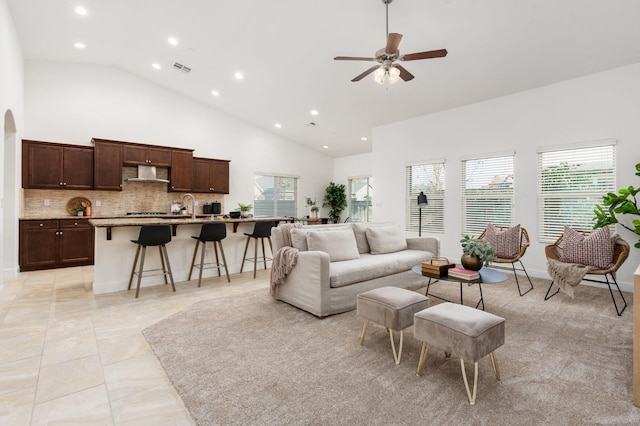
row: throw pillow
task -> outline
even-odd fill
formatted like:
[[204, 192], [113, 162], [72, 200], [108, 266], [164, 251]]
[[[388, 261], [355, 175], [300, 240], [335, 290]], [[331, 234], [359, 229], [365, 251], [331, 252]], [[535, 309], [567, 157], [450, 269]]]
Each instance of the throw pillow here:
[[584, 265], [593, 266], [599, 269], [607, 269], [612, 265], [613, 255], [613, 248], [609, 228], [607, 227], [600, 228], [587, 235], [565, 226], [562, 241], [562, 253], [560, 261], [567, 263], [575, 263]]
[[296, 248], [300, 251], [305, 251], [309, 250], [307, 243], [307, 236], [309, 232], [330, 232], [340, 230], [352, 230], [348, 225], [342, 225], [338, 226], [332, 225], [328, 225], [326, 226], [314, 226], [306, 228], [296, 228], [291, 230], [292, 247]]
[[367, 240], [370, 247], [370, 251], [372, 255], [396, 252], [407, 249], [407, 243], [403, 232], [399, 225], [394, 226], [379, 228], [368, 228], [366, 231]]
[[486, 227], [485, 233], [482, 239], [496, 248], [496, 256], [500, 258], [511, 259], [515, 258], [519, 254], [521, 244], [520, 239], [521, 229], [520, 224], [504, 229], [501, 229], [490, 223]]
[[353, 230], [355, 235], [356, 241], [358, 247], [359, 253], [370, 253], [370, 247], [367, 240], [366, 234], [366, 230], [370, 228], [390, 227], [396, 225], [392, 222], [367, 222], [365, 223], [353, 223]]
[[357, 247], [354, 234], [351, 229], [327, 232], [320, 232], [310, 231], [307, 236], [307, 243], [309, 251], [322, 251], [328, 254], [331, 262], [335, 262], [360, 258]]

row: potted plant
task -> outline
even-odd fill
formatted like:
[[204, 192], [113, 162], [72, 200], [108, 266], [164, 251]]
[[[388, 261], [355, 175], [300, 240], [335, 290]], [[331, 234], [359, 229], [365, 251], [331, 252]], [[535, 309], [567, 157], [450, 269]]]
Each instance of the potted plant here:
[[[638, 208], [638, 201], [636, 197], [640, 191], [640, 187], [636, 188], [630, 186], [618, 190], [618, 194], [613, 193], [609, 193], [603, 196], [603, 204], [607, 209], [598, 204], [594, 210], [595, 218], [594, 229], [604, 227], [613, 224], [619, 224], [624, 228], [640, 236], [640, 211]], [[640, 176], [640, 162], [635, 167], [637, 176]], [[640, 240], [633, 245], [640, 249]]]
[[73, 208], [74, 211], [77, 216], [84, 216], [85, 208], [84, 206], [80, 205], [78, 206]]
[[343, 184], [335, 184], [334, 182], [330, 182], [329, 186], [326, 187], [323, 202], [323, 206], [326, 206], [330, 207], [329, 216], [335, 224], [340, 221], [340, 213], [347, 207], [347, 201], [345, 187]]
[[252, 204], [248, 204], [238, 203], [238, 211], [240, 211], [242, 217], [249, 217], [249, 213], [252, 209], [253, 208]]
[[317, 206], [317, 202], [315, 198], [305, 197], [305, 202], [307, 207], [309, 207], [310, 213], [310, 217], [317, 218], [319, 207]]
[[476, 238], [473, 238], [465, 234], [464, 236], [460, 241], [463, 250], [463, 254], [461, 258], [461, 262], [464, 268], [472, 270], [480, 270], [483, 266], [488, 264], [496, 258], [496, 248], [489, 243]]

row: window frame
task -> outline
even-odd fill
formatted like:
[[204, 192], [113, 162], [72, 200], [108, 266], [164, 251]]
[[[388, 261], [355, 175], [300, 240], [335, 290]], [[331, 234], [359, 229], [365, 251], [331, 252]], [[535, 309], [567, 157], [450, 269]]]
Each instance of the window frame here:
[[[564, 225], [577, 229], [588, 230], [593, 228], [594, 211], [596, 204], [601, 203], [602, 196], [609, 192], [616, 192], [616, 139], [606, 139], [595, 141], [537, 148], [537, 189], [538, 233], [537, 238], [540, 243], [553, 243], [564, 231]], [[550, 177], [556, 177], [556, 183], [545, 181], [544, 171], [553, 166], [561, 166], [565, 167], [564, 178], [562, 182], [558, 182], [559, 171]], [[560, 207], [546, 208], [555, 205], [561, 206], [571, 199], [584, 205], [574, 209], [570, 214], [564, 213]], [[588, 179], [592, 182], [591, 188], [585, 188], [571, 189], [576, 186], [586, 184]], [[593, 170], [602, 171], [594, 178]], [[591, 163], [593, 168], [588, 168], [587, 163]], [[569, 174], [571, 167], [574, 167], [573, 173]], [[595, 168], [600, 163], [601, 168]], [[609, 163], [607, 168], [604, 163]], [[582, 170], [576, 169], [582, 166]], [[564, 159], [568, 161], [559, 161]]]
[[[461, 158], [461, 235], [479, 236], [489, 223], [502, 226], [510, 226], [514, 224], [515, 212], [515, 152], [511, 151], [471, 156]], [[473, 174], [484, 164], [475, 180], [470, 179], [467, 170], [470, 165], [474, 165]], [[501, 182], [495, 179], [500, 176]], [[473, 182], [472, 186], [468, 185]]]
[[[253, 176], [253, 191], [254, 217], [297, 217], [297, 213], [299, 197], [299, 176], [279, 173], [259, 172], [255, 172]], [[261, 189], [257, 181], [261, 178], [273, 178], [274, 197], [273, 202], [274, 209], [273, 209], [268, 213], [259, 212], [265, 207], [260, 207], [260, 201], [267, 201], [257, 198]], [[293, 189], [286, 192], [293, 194], [291, 199], [280, 199], [275, 196], [275, 187], [280, 179], [293, 180]], [[278, 201], [282, 202], [286, 202], [287, 207], [283, 205], [284, 211], [278, 211]]]
[[[445, 228], [446, 164], [446, 159], [433, 159], [410, 163], [405, 166], [406, 213], [405, 220], [405, 230], [411, 232], [437, 234], [444, 234]], [[417, 204], [417, 198], [421, 190], [427, 195], [428, 203], [427, 207], [423, 207], [421, 211]], [[413, 168], [432, 168], [422, 176], [418, 175], [419, 169]], [[420, 215], [422, 216], [422, 230], [419, 229]], [[423, 180], [423, 182], [412, 183], [415, 180]], [[429, 189], [430, 182], [432, 182], [432, 187]], [[435, 189], [440, 186], [442, 189]], [[441, 169], [436, 172], [436, 168]]]
[[353, 180], [362, 180], [366, 179], [367, 193], [366, 197], [369, 197], [369, 203], [364, 207], [366, 220], [364, 222], [373, 222], [373, 196], [371, 195], [373, 192], [373, 177], [369, 175], [363, 176], [356, 176], [347, 178], [348, 183], [347, 188], [349, 196], [348, 199], [348, 206], [349, 220], [352, 222], [359, 222], [354, 219], [354, 212], [352, 211], [353, 205], [352, 203], [353, 199]]

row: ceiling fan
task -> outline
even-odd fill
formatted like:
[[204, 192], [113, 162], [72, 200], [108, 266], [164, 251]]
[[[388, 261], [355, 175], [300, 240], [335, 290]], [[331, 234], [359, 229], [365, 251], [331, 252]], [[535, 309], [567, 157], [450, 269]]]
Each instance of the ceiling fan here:
[[410, 61], [443, 57], [447, 55], [447, 50], [443, 49], [400, 55], [398, 47], [402, 38], [402, 34], [388, 32], [388, 5], [394, 0], [381, 0], [386, 6], [386, 23], [387, 43], [385, 48], [378, 50], [373, 58], [365, 57], [354, 57], [338, 56], [333, 59], [336, 60], [376, 61], [380, 64], [373, 66], [351, 80], [353, 82], [359, 81], [368, 75], [374, 72], [375, 81], [380, 84], [384, 83], [385, 77], [388, 77], [390, 83], [393, 84], [400, 78], [404, 81], [410, 81], [415, 77], [397, 61]]

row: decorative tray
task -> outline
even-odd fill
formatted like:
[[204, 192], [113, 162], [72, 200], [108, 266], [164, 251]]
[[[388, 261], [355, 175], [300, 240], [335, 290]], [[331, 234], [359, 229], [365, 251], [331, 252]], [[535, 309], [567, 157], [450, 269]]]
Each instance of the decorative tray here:
[[77, 211], [79, 207], [83, 207], [83, 211], [86, 211], [86, 208], [91, 206], [90, 200], [84, 197], [74, 197], [68, 201], [66, 208], [68, 212], [72, 215], [77, 215]]

